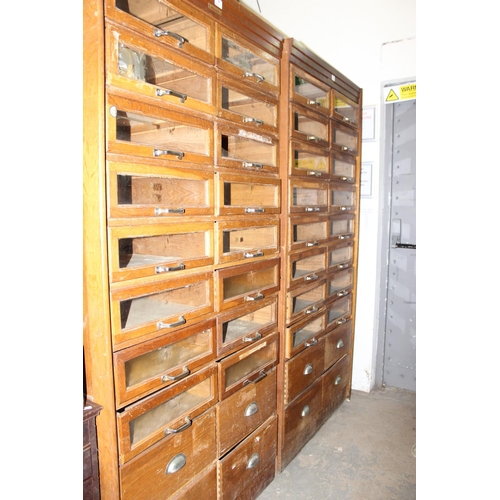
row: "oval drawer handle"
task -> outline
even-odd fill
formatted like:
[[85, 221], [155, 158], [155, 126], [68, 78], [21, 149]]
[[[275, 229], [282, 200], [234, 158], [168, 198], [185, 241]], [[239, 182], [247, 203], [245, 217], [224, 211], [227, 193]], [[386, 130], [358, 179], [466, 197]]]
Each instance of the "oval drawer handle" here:
[[308, 363], [305, 367], [303, 373], [304, 375], [308, 375], [312, 373], [313, 373], [313, 368], [312, 364]]
[[336, 347], [338, 348], [336, 349], [339, 349], [343, 347], [344, 347], [344, 343], [342, 339], [340, 339], [337, 343]]
[[259, 208], [250, 207], [246, 207], [245, 209], [245, 213], [264, 213], [265, 211], [265, 209], [263, 208], [257, 207]]
[[261, 251], [257, 251], [256, 253], [245, 252], [244, 254], [244, 258], [252, 258], [257, 257], [261, 257], [265, 254]]
[[181, 214], [185, 213], [185, 209], [183, 208], [179, 208], [173, 209], [169, 208], [163, 209], [159, 208], [155, 208], [154, 213], [155, 215], [170, 214], [172, 213], [177, 214]]
[[311, 347], [317, 344], [318, 342], [318, 340], [313, 338], [310, 342], [305, 342], [305, 347]]
[[309, 99], [308, 101], [307, 99], [307, 103], [308, 105], [317, 106], [321, 106], [321, 105], [318, 101]]
[[171, 95], [175, 97], [178, 97], [181, 103], [185, 102], [187, 98], [187, 95], [182, 93], [178, 92], [168, 89], [156, 89], [156, 96], [160, 97], [166, 95]]
[[168, 267], [170, 266], [156, 266], [155, 271], [158, 274], [168, 272], [183, 270], [185, 269], [185, 265], [182, 263], [178, 264], [180, 265]]
[[262, 380], [267, 377], [267, 373], [263, 370], [264, 371], [261, 371], [258, 377], [253, 380], [247, 379], [244, 383], [243, 385], [245, 386], [251, 383], [254, 384], [256, 384]]
[[260, 332], [256, 332], [252, 335], [254, 336], [247, 336], [243, 337], [242, 341], [245, 342], [254, 342], [262, 338], [262, 334]]
[[338, 385], [340, 384], [342, 380], [341, 376], [337, 376], [337, 378], [335, 380], [334, 385]]
[[254, 168], [261, 169], [263, 168], [263, 164], [262, 163], [252, 162], [243, 161], [243, 163], [242, 163], [244, 168], [249, 168], [253, 167]]
[[311, 247], [318, 246], [319, 244], [318, 240], [313, 242], [306, 242], [306, 247]]
[[180, 316], [178, 321], [173, 323], [165, 323], [161, 322], [161, 321], [157, 323], [157, 327], [158, 329], [171, 328], [179, 326], [186, 323], [184, 316]]
[[184, 43], [189, 43], [189, 40], [176, 33], [167, 31], [168, 30], [163, 30], [156, 28], [154, 31], [154, 35], [157, 37], [165, 36], [169, 36], [175, 39], [179, 42], [178, 45], [179, 48], [183, 48]]
[[258, 411], [258, 406], [256, 402], [251, 402], [246, 408], [244, 414], [245, 417], [248, 417], [253, 415], [257, 413]]
[[176, 381], [181, 379], [184, 378], [190, 374], [190, 369], [186, 366], [183, 367], [183, 372], [180, 374], [176, 376], [164, 375], [161, 377], [162, 382], [172, 381]]
[[305, 277], [305, 281], [313, 281], [318, 279], [318, 275], [314, 274], [310, 275], [309, 275]]
[[320, 210], [320, 208], [318, 207], [306, 207], [305, 210], [307, 212], [319, 212]]
[[264, 298], [264, 295], [261, 293], [256, 294], [258, 295], [252, 296], [245, 296], [244, 301], [255, 301], [260, 300]]
[[305, 405], [301, 413], [301, 416], [304, 417], [310, 414], [310, 407], [309, 405]]
[[322, 175], [322, 173], [320, 172], [312, 171], [308, 171], [307, 174], [309, 176], [321, 177]]
[[168, 464], [165, 471], [165, 475], [174, 473], [178, 471], [184, 467], [186, 463], [187, 460], [185, 455], [181, 453], [171, 459]]
[[265, 81], [265, 79], [262, 75], [252, 72], [244, 72], [244, 75], [242, 75], [246, 78], [250, 77], [254, 77], [257, 79], [258, 83]]
[[317, 312], [319, 310], [318, 307], [315, 306], [311, 308], [306, 310], [305, 313], [307, 315]]
[[155, 148], [153, 152], [154, 157], [155, 156], [170, 155], [176, 156], [179, 160], [182, 160], [185, 154], [184, 152], [175, 151], [171, 150], [163, 150]]
[[177, 429], [175, 429], [169, 428], [165, 429], [164, 434], [167, 435], [179, 433], [185, 430], [191, 426], [192, 424], [192, 420], [188, 417], [186, 417], [185, 420], [186, 423]]
[[345, 290], [341, 291], [340, 290], [337, 294], [336, 293], [337, 297], [343, 297], [349, 294], [349, 292]]
[[259, 455], [256, 453], [254, 453], [250, 458], [247, 463], [246, 469], [250, 469], [256, 467], [259, 463], [260, 462]]
[[244, 117], [243, 120], [244, 123], [254, 123], [258, 125], [259, 126], [263, 125], [264, 122], [262, 120], [251, 117]]
[[337, 321], [337, 325], [341, 325], [347, 322], [347, 319], [345, 318], [343, 318]]

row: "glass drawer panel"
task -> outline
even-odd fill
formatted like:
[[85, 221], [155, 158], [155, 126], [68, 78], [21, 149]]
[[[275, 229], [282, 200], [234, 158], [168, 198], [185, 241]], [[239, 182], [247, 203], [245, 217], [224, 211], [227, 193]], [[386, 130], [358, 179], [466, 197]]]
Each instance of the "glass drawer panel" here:
[[330, 89], [324, 84], [320, 82], [299, 68], [292, 65], [291, 92], [295, 101], [300, 103], [327, 114], [329, 114], [330, 106]]
[[349, 155], [339, 156], [333, 153], [332, 164], [332, 177], [333, 179], [345, 182], [354, 183], [356, 179], [356, 167], [354, 158], [347, 156]]
[[110, 253], [111, 261], [112, 281], [119, 281], [143, 277], [147, 277], [181, 271], [207, 265], [214, 264], [213, 251], [213, 223], [189, 223], [180, 225], [164, 225], [124, 227], [111, 228], [111, 249]]
[[339, 326], [346, 322], [351, 313], [351, 308], [352, 296], [353, 295], [349, 294], [342, 298], [336, 300], [326, 305], [327, 314], [326, 312], [327, 327], [329, 330], [332, 325]]
[[341, 116], [339, 117], [345, 122], [353, 125], [358, 127], [358, 118], [359, 106], [355, 102], [336, 91], [334, 91], [334, 113]]
[[315, 255], [306, 256], [302, 256], [298, 258], [292, 262], [292, 267], [291, 272], [292, 280], [303, 277], [308, 276], [314, 275], [320, 273], [325, 270], [325, 264], [324, 253], [322, 252]]
[[343, 240], [351, 238], [354, 236], [354, 216], [344, 216], [342, 217], [336, 217], [330, 220], [330, 229], [329, 233], [330, 238], [334, 238], [339, 240]]
[[131, 164], [108, 162], [109, 175], [109, 213], [111, 218], [132, 217], [155, 217], [159, 218], [198, 215], [214, 215], [213, 196], [214, 186], [213, 173], [193, 170], [169, 169], [142, 164]]
[[288, 359], [305, 349], [313, 346], [317, 344], [325, 329], [325, 310], [321, 308], [318, 313], [309, 316], [287, 328], [286, 341], [286, 350], [285, 357]]
[[292, 112], [293, 135], [303, 140], [319, 145], [328, 147], [329, 143], [329, 134], [328, 119], [321, 115], [314, 114], [306, 110], [302, 110], [294, 106]]
[[225, 278], [223, 281], [223, 299], [226, 300], [242, 295], [247, 295], [260, 290], [262, 288], [273, 286], [275, 283], [275, 270], [271, 267], [269, 267]]
[[295, 321], [300, 318], [316, 313], [322, 305], [326, 297], [325, 279], [317, 283], [315, 282], [308, 286], [302, 286], [287, 293], [287, 322]]
[[328, 200], [327, 187], [325, 184], [315, 183], [304, 183], [306, 182], [297, 183], [292, 180], [290, 182], [291, 193], [290, 200], [290, 208], [291, 212], [303, 212], [310, 213], [327, 211], [328, 207]]
[[297, 143], [293, 143], [293, 160], [291, 174], [300, 175], [305, 175], [318, 178], [328, 178], [330, 174], [329, 168], [330, 162], [329, 152], [318, 149], [307, 148]]
[[340, 297], [344, 296], [352, 289], [353, 283], [353, 269], [351, 268], [344, 271], [339, 272], [332, 276], [328, 277], [328, 297]]
[[340, 124], [332, 120], [332, 139], [333, 145], [338, 147], [341, 151], [350, 153], [357, 154], [358, 146], [358, 132]]
[[333, 246], [329, 248], [328, 257], [328, 266], [329, 270], [333, 270], [344, 269], [352, 264], [353, 254], [353, 243], [351, 242], [346, 244]]
[[343, 190], [337, 187], [331, 187], [331, 210], [335, 211], [339, 211], [354, 210], [356, 207], [356, 193], [351, 190]]
[[328, 221], [324, 219], [303, 219], [289, 218], [290, 230], [290, 247], [293, 249], [297, 249], [303, 247], [312, 247], [317, 246], [326, 241], [328, 237]]

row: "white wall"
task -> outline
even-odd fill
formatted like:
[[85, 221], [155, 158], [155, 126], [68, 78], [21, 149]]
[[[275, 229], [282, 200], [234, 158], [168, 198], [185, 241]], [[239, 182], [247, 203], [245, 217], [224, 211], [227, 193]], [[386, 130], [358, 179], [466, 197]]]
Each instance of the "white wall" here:
[[372, 179], [372, 196], [361, 198], [359, 271], [352, 388], [369, 393], [375, 382], [376, 354], [378, 334], [378, 321], [377, 312], [379, 299], [377, 269], [380, 258], [376, 250], [378, 241], [378, 228], [382, 226], [379, 190], [381, 142], [380, 125], [382, 100], [381, 91], [383, 83], [416, 78], [416, 0], [308, 0], [240, 0], [287, 36], [297, 39], [363, 89], [363, 106], [375, 106], [376, 141], [363, 143], [362, 161], [373, 162]]

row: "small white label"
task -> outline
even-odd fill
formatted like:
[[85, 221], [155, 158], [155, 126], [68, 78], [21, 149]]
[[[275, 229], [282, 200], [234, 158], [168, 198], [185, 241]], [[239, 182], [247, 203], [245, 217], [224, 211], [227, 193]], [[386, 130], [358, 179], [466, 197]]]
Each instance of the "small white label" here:
[[331, 80], [334, 81], [336, 80], [335, 75], [331, 75]]
[[223, 8], [223, 1], [221, 0], [214, 0], [214, 4], [221, 9]]
[[272, 144], [272, 140], [268, 137], [265, 137], [245, 130], [239, 129], [238, 134], [238, 136], [246, 138], [264, 143], [268, 144]]

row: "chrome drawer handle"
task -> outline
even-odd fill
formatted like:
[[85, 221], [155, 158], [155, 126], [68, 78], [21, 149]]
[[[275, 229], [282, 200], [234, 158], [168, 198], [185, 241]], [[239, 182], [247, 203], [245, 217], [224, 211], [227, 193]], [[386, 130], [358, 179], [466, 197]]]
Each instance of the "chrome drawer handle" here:
[[167, 267], [169, 266], [156, 266], [155, 271], [158, 274], [168, 272], [183, 270], [185, 269], [185, 265], [181, 263], [179, 265], [175, 266]]
[[346, 206], [342, 206], [341, 205], [340, 210], [345, 211], [345, 210], [349, 210], [351, 207]]
[[245, 410], [244, 415], [246, 417], [252, 416], [258, 412], [258, 406], [256, 402], [253, 402], [249, 404]]
[[320, 137], [312, 135], [307, 135], [307, 141], [314, 142], [318, 142], [322, 140]]
[[173, 32], [170, 32], [166, 30], [162, 30], [157, 28], [154, 31], [154, 35], [157, 37], [165, 36], [169, 36], [175, 39], [179, 42], [178, 45], [179, 48], [183, 48], [184, 43], [189, 43], [189, 40]]
[[185, 213], [185, 209], [183, 208], [179, 208], [173, 209], [169, 208], [163, 209], [159, 208], [155, 208], [154, 213], [155, 215], [170, 214], [174, 213], [177, 214], [181, 214]]
[[321, 177], [322, 173], [321, 172], [309, 171], [308, 170], [307, 175], [310, 176]]
[[339, 264], [338, 267], [339, 269], [343, 269], [349, 267], [349, 264]]
[[303, 373], [304, 375], [308, 375], [312, 373], [313, 372], [313, 368], [312, 364], [307, 364], [304, 369]]
[[317, 344], [318, 342], [318, 340], [313, 338], [310, 342], [305, 342], [305, 347], [311, 347]]
[[261, 251], [257, 251], [256, 253], [245, 252], [244, 254], [244, 258], [252, 258], [257, 257], [261, 257], [265, 254]]
[[186, 463], [186, 457], [184, 454], [180, 453], [171, 459], [168, 464], [165, 471], [165, 475], [174, 473], [178, 471], [184, 467]]
[[345, 116], [344, 115], [343, 120], [347, 122], [351, 122], [351, 119]]
[[320, 208], [318, 207], [306, 207], [305, 210], [307, 212], [319, 212], [320, 210]]
[[341, 383], [342, 379], [340, 376], [336, 376], [338, 377], [335, 380], [334, 385], [339, 385]]
[[310, 407], [309, 405], [305, 405], [301, 413], [301, 416], [304, 417], [310, 414]]
[[346, 323], [347, 321], [347, 319], [345, 318], [343, 318], [341, 319], [336, 322], [338, 324], [336, 325], [341, 325]]
[[155, 147], [154, 152], [153, 151], [154, 156], [171, 155], [175, 156], [180, 160], [182, 160], [185, 154], [184, 152], [175, 151], [171, 150], [164, 150], [156, 149]]
[[264, 213], [265, 211], [265, 209], [264, 208], [260, 208], [246, 207], [245, 209], [245, 213]]
[[262, 334], [260, 332], [256, 332], [252, 335], [254, 336], [247, 336], [243, 337], [242, 341], [245, 342], [253, 342], [258, 340], [262, 338]]
[[186, 323], [184, 316], [180, 316], [178, 321], [173, 323], [165, 323], [161, 322], [161, 321], [157, 323], [157, 327], [158, 329], [171, 328], [179, 326]]
[[164, 375], [161, 377], [162, 382], [172, 381], [176, 381], [181, 379], [184, 378], [190, 374], [190, 369], [186, 366], [183, 367], [183, 372], [180, 374], [176, 376]]
[[250, 72], [244, 72], [243, 76], [246, 78], [250, 77], [254, 77], [258, 80], [258, 84], [266, 80], [265, 79], [262, 75], [256, 73]]
[[342, 176], [339, 180], [347, 182], [352, 182], [353, 180], [353, 178], [349, 177]]
[[267, 373], [265, 371], [261, 371], [258, 377], [253, 380], [248, 379], [246, 380], [245, 381], [243, 385], [245, 386], [252, 383], [252, 384], [256, 384], [262, 380], [267, 377]]
[[349, 294], [349, 292], [345, 290], [341, 291], [340, 290], [337, 294], [336, 293], [337, 297], [341, 297], [345, 296]]
[[318, 279], [318, 275], [314, 274], [310, 275], [309, 275], [305, 277], [305, 281], [313, 281]]
[[187, 98], [187, 95], [182, 93], [178, 92], [168, 89], [156, 89], [156, 96], [160, 97], [166, 95], [171, 95], [175, 97], [178, 97], [181, 103], [185, 102]]
[[246, 469], [250, 469], [256, 467], [259, 463], [260, 462], [259, 455], [256, 453], [254, 453], [250, 458], [247, 463]]
[[317, 312], [319, 310], [318, 307], [315, 306], [311, 308], [306, 310], [305, 313], [307, 315]]
[[263, 168], [263, 164], [255, 162], [248, 162], [244, 161], [243, 163], [243, 167], [245, 168], [249, 168], [253, 167], [254, 168], [261, 169]]
[[313, 242], [306, 242], [306, 246], [309, 247], [318, 246], [319, 244], [318, 240]]
[[307, 103], [308, 105], [317, 106], [321, 106], [321, 105], [318, 101], [309, 99], [308, 98]]
[[345, 346], [344, 345], [344, 344], [342, 339], [340, 339], [337, 343], [336, 347], [338, 348], [336, 349], [339, 349]]
[[346, 147], [348, 146], [343, 146], [342, 149], [344, 151], [350, 152], [354, 152], [354, 149], [352, 148]]
[[165, 429], [164, 434], [167, 435], [179, 433], [185, 430], [191, 426], [192, 424], [192, 420], [188, 417], [186, 417], [185, 420], [186, 423], [177, 429], [175, 429], [169, 428]]
[[244, 301], [255, 301], [260, 300], [264, 298], [264, 295], [261, 293], [256, 294], [258, 295], [252, 296], [245, 296]]
[[259, 126], [263, 125], [264, 122], [262, 120], [251, 117], [244, 117], [243, 120], [244, 123], [255, 123]]
[[351, 237], [351, 235], [347, 234], [345, 235], [340, 235], [339, 234], [338, 239], [344, 240], [345, 239], [350, 239]]

